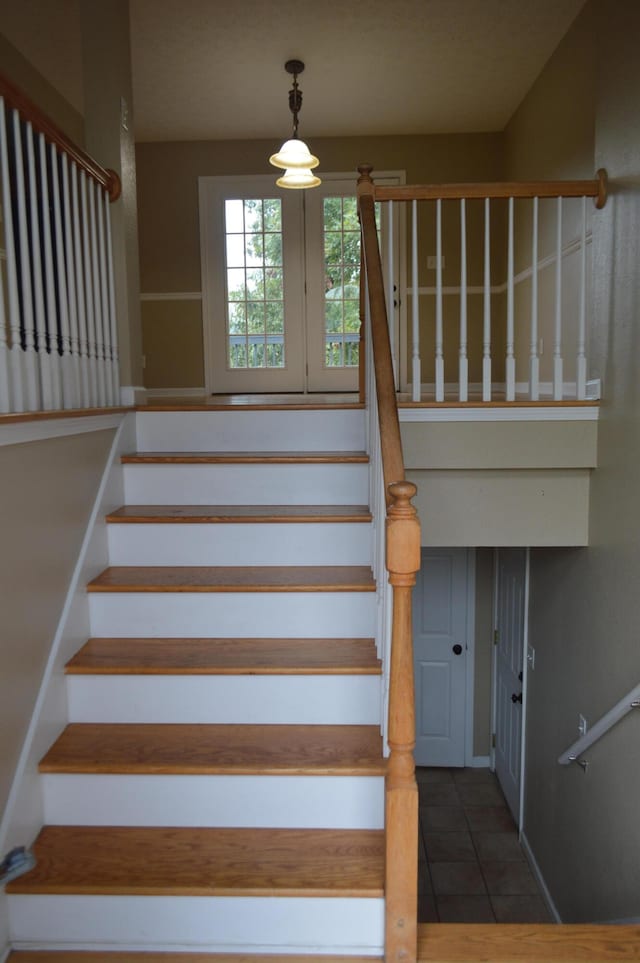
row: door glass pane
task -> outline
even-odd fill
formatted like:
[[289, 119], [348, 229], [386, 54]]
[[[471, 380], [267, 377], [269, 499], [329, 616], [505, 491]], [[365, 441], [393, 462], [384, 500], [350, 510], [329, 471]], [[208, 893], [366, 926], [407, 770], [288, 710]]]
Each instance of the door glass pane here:
[[258, 199], [227, 199], [225, 203], [226, 300], [227, 358], [228, 368], [281, 368], [285, 366], [282, 222], [281, 199]]

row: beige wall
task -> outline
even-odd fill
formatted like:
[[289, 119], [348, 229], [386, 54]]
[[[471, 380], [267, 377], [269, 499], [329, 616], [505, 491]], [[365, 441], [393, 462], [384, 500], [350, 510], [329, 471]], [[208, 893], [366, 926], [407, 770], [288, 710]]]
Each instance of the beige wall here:
[[640, 717], [632, 714], [585, 754], [591, 766], [585, 775], [577, 766], [559, 767], [555, 759], [576, 738], [579, 712], [592, 724], [640, 680], [640, 592], [640, 499], [640, 395], [638, 391], [640, 256], [640, 131], [636, 122], [640, 90], [637, 38], [640, 34], [640, 5], [630, 0], [608, 5], [592, 0], [562, 46], [573, 54], [561, 63], [555, 56], [509, 128], [511, 173], [529, 172], [531, 163], [545, 164], [545, 175], [589, 174], [593, 153], [574, 69], [595, 51], [597, 70], [594, 167], [607, 167], [613, 187], [605, 210], [593, 222], [594, 322], [591, 343], [593, 369], [605, 379], [599, 431], [599, 464], [590, 484], [590, 548], [578, 550], [532, 550], [530, 640], [536, 649], [536, 668], [529, 676], [524, 830], [563, 920], [568, 922], [640, 918], [640, 833], [638, 826]]
[[82, 116], [30, 63], [4, 36], [0, 33], [0, 70], [33, 101], [77, 144], [81, 146], [84, 144], [84, 124]]
[[[149, 144], [137, 144], [141, 285], [143, 293], [199, 292], [201, 288], [198, 176], [268, 173], [267, 157], [276, 149], [273, 141], [231, 141]], [[405, 170], [408, 183], [451, 181], [494, 180], [502, 177], [502, 134], [487, 134], [313, 139], [313, 147], [321, 158], [324, 171], [354, 171], [361, 162], [373, 162], [378, 170]], [[194, 305], [181, 300], [145, 302], [144, 315], [144, 352], [147, 361], [146, 384], [155, 387], [196, 387], [204, 382], [179, 381], [177, 371], [192, 378], [202, 367], [203, 346], [191, 337], [182, 340], [180, 333], [186, 315], [192, 316]], [[445, 284], [459, 284], [459, 230], [452, 210], [445, 219], [444, 251], [446, 260]], [[477, 275], [482, 227], [479, 208], [469, 205], [469, 261]], [[458, 297], [447, 302], [447, 341], [453, 358], [457, 358]], [[470, 330], [473, 335], [473, 377], [477, 372], [481, 343], [478, 335], [481, 304], [476, 297], [470, 304]], [[422, 250], [435, 253], [433, 225], [427, 216], [421, 227]], [[419, 284], [429, 286], [435, 284], [435, 272], [423, 269]], [[432, 344], [433, 336], [425, 315], [423, 336], [426, 344]], [[176, 336], [172, 344], [165, 336], [172, 317]], [[150, 328], [156, 316], [164, 330], [156, 336]], [[470, 275], [470, 283], [477, 283], [477, 277]]]
[[2, 631], [0, 641], [2, 669], [0, 676], [0, 813], [4, 807], [20, 751], [31, 717], [42, 676], [114, 434], [112, 429], [30, 443], [0, 447], [0, 526], [4, 549], [0, 557], [0, 584], [2, 588]]

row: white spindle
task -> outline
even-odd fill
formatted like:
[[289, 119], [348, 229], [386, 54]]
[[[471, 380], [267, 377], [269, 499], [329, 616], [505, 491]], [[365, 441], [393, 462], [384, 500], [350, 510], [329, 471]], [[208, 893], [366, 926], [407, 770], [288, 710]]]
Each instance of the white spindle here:
[[584, 400], [586, 396], [586, 287], [587, 283], [586, 268], [586, 222], [587, 218], [586, 197], [582, 197], [581, 202], [581, 241], [580, 248], [581, 254], [580, 271], [579, 319], [576, 376], [577, 400]]
[[79, 297], [77, 287], [75, 245], [74, 241], [75, 227], [72, 212], [72, 199], [69, 174], [69, 161], [67, 155], [62, 154], [62, 176], [64, 215], [64, 237], [69, 317], [70, 340], [72, 379], [72, 407], [81, 407], [84, 403], [82, 389], [81, 356], [78, 315], [78, 301]]
[[412, 204], [412, 334], [412, 398], [414, 402], [419, 402], [421, 398], [421, 371], [420, 348], [419, 303], [418, 246], [418, 213], [417, 200], [413, 199]]
[[86, 298], [85, 302], [87, 323], [87, 343], [90, 405], [95, 408], [99, 403], [97, 345], [91, 251], [88, 189], [87, 178], [85, 172], [81, 169], [80, 176], [80, 191], [82, 218], [83, 261], [84, 271], [84, 281]]
[[461, 250], [460, 310], [460, 336], [459, 359], [459, 400], [465, 403], [468, 399], [468, 368], [467, 345], [468, 340], [467, 325], [467, 249], [466, 226], [466, 201], [463, 197], [460, 202]]
[[553, 361], [553, 395], [555, 401], [563, 399], [563, 368], [562, 345], [562, 197], [558, 197], [556, 207], [556, 244], [555, 299], [555, 315]]
[[507, 282], [507, 332], [506, 355], [506, 401], [515, 401], [515, 367], [514, 344], [514, 198], [510, 196], [508, 207], [508, 259]]
[[29, 198], [30, 228], [29, 244], [31, 256], [34, 312], [37, 337], [37, 370], [39, 378], [41, 405], [44, 410], [51, 410], [53, 406], [53, 392], [47, 340], [44, 292], [44, 281], [41, 256], [40, 222], [38, 206], [38, 193], [36, 183], [35, 144], [35, 135], [31, 123], [26, 124], [27, 156], [27, 169], [29, 188]]
[[24, 374], [25, 409], [29, 411], [38, 410], [40, 402], [39, 392], [37, 356], [35, 340], [35, 328], [33, 294], [31, 275], [31, 259], [29, 230], [26, 203], [26, 191], [22, 142], [21, 123], [18, 111], [13, 111], [16, 172], [16, 186], [18, 206], [18, 228], [20, 255], [20, 276], [23, 311], [24, 341], [25, 346], [22, 359]]
[[113, 375], [112, 371], [113, 363], [109, 310], [108, 287], [108, 277], [106, 259], [105, 234], [104, 220], [106, 215], [102, 203], [102, 189], [96, 184], [96, 195], [99, 255], [99, 269], [102, 323], [103, 329], [103, 341], [105, 373], [105, 404], [110, 405], [114, 404], [113, 389]]
[[[56, 145], [50, 144], [50, 159], [52, 174], [52, 188], [57, 281], [60, 330], [60, 338], [62, 353], [60, 360], [60, 373], [62, 393], [62, 405], [66, 410], [75, 406], [75, 388], [69, 319], [69, 296], [67, 282], [67, 273], [68, 261], [65, 257], [65, 250], [62, 225], [62, 211], [60, 173]], [[66, 169], [66, 158], [63, 154], [63, 180]]]
[[443, 344], [443, 303], [442, 280], [442, 201], [439, 197], [436, 202], [436, 326], [436, 343], [435, 370], [436, 402], [444, 402], [444, 367]]
[[[2, 201], [4, 224], [4, 239], [7, 270], [7, 303], [9, 314], [9, 326], [14, 344], [15, 328], [19, 314], [13, 228], [7, 146], [7, 134], [4, 98], [0, 97], [0, 167], [2, 183]], [[12, 390], [11, 378], [12, 350], [8, 344], [5, 311], [5, 298], [1, 266], [0, 267], [0, 412], [6, 413], [12, 410], [22, 410], [14, 404], [20, 400]]]
[[491, 330], [491, 278], [490, 255], [490, 200], [487, 196], [485, 200], [484, 269], [483, 316], [483, 380], [482, 397], [484, 402], [491, 402], [492, 392]]
[[112, 355], [112, 376], [114, 405], [120, 403], [119, 363], [117, 325], [112, 245], [110, 200], [106, 191], [104, 197], [106, 229], [106, 247], [108, 278], [110, 338]]
[[80, 189], [82, 185], [82, 175], [78, 179], [78, 169], [76, 163], [72, 162], [72, 196], [74, 231], [74, 255], [77, 298], [77, 308], [79, 339], [80, 361], [81, 393], [82, 405], [88, 408], [92, 403], [91, 364], [89, 350], [88, 310], [87, 305], [89, 299], [85, 298], [84, 271], [80, 217]]
[[58, 338], [59, 332], [59, 320], [56, 300], [49, 195], [49, 184], [46, 145], [44, 134], [40, 133], [38, 139], [40, 175], [43, 244], [44, 254], [44, 271], [46, 302], [46, 316], [48, 331], [48, 353], [40, 351], [40, 360], [43, 391], [43, 404], [46, 408], [46, 379], [48, 370], [50, 397], [50, 407], [58, 411], [62, 406], [61, 370]]
[[89, 197], [91, 258], [92, 272], [91, 270], [94, 305], [94, 324], [97, 388], [97, 402], [99, 406], [104, 407], [106, 403], [106, 381], [104, 336], [101, 295], [101, 285], [99, 269], [99, 259], [96, 212], [96, 183], [89, 177], [86, 184]]
[[532, 210], [532, 266], [531, 289], [531, 313], [530, 336], [530, 400], [539, 400], [539, 366], [538, 343], [538, 230], [539, 198], [534, 196]]

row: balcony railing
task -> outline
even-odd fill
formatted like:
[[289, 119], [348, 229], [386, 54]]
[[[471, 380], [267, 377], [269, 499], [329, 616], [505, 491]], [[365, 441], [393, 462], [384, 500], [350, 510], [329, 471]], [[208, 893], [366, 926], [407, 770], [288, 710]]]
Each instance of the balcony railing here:
[[110, 213], [110, 202], [120, 195], [120, 181], [116, 173], [105, 170], [69, 140], [48, 118], [5, 78], [0, 77], [0, 177], [2, 188], [2, 215], [0, 291], [0, 413], [29, 412], [111, 406], [120, 404], [116, 315]]

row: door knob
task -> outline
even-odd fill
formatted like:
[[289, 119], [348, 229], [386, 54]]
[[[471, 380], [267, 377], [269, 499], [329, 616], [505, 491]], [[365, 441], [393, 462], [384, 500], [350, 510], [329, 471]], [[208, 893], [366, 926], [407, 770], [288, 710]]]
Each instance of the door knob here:
[[462, 645], [458, 643], [457, 643], [453, 645], [452, 650], [456, 655], [460, 655], [462, 653], [463, 649]]
[[511, 700], [513, 704], [518, 703], [522, 704], [522, 692], [518, 694], [512, 692]]

